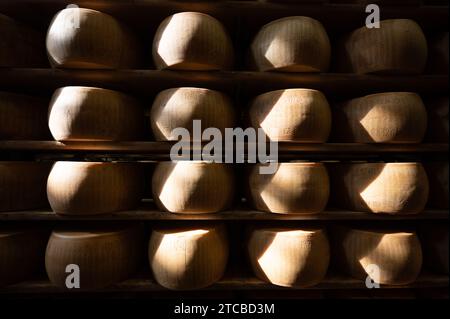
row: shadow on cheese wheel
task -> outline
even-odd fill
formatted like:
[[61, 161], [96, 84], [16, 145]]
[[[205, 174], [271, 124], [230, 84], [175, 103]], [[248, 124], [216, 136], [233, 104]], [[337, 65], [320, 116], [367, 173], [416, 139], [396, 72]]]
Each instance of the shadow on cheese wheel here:
[[235, 178], [233, 170], [229, 165], [220, 163], [213, 163], [201, 161], [179, 161], [177, 162], [162, 162], [158, 163], [155, 169], [152, 180], [152, 186], [153, 198], [157, 205], [160, 209], [174, 213], [213, 213], [224, 210], [230, 206], [234, 199], [234, 186]]
[[303, 16], [292, 16], [273, 21], [263, 26], [254, 39], [251, 45], [251, 62], [260, 71], [304, 72], [327, 72], [330, 61], [330, 42], [326, 31], [321, 23], [314, 19]]
[[129, 141], [139, 139], [143, 131], [144, 117], [144, 110], [134, 98], [119, 92], [100, 88], [90, 87], [70, 86], [61, 88], [55, 91], [52, 97], [48, 113], [48, 124], [51, 132], [55, 140], [62, 141]]
[[249, 113], [250, 121], [253, 128], [262, 128], [270, 140], [275, 141], [291, 141], [307, 143], [322, 143], [327, 141], [331, 126], [331, 113], [329, 105], [326, 98], [320, 91], [309, 89], [288, 89], [284, 90], [278, 90], [265, 93], [258, 96], [252, 101]]
[[[89, 226], [68, 226], [53, 230], [46, 249], [45, 264], [48, 277], [53, 284], [71, 291], [97, 289], [109, 286], [127, 279], [137, 270], [144, 252], [143, 229], [140, 225], [117, 225]], [[77, 284], [79, 274], [79, 288]]]
[[0, 140], [47, 140], [50, 136], [47, 121], [47, 112], [48, 102], [43, 99], [24, 95], [5, 92], [0, 92]]
[[138, 66], [139, 58], [140, 54], [137, 40], [127, 27], [122, 24], [110, 15], [92, 9], [80, 8], [67, 8], [58, 12], [54, 17], [47, 32], [46, 43], [47, 51], [50, 62], [54, 67], [63, 68], [106, 69], [131, 69]]
[[424, 164], [427, 175], [429, 182], [429, 197], [427, 207], [441, 209], [449, 209], [449, 162], [430, 162]]
[[323, 211], [327, 203], [329, 195], [329, 180], [327, 171], [323, 163], [294, 162], [289, 163], [279, 163], [274, 174], [260, 174], [260, 167], [265, 164], [256, 164], [250, 170], [248, 185], [250, 197], [256, 209], [269, 212], [287, 214], [293, 213], [310, 214], [319, 213]]
[[428, 123], [426, 138], [426, 141], [433, 143], [449, 143], [449, 100], [448, 96], [446, 97], [441, 97], [432, 99], [427, 101]]
[[233, 49], [231, 41], [223, 25], [216, 19], [208, 15], [197, 12], [180, 12], [166, 18], [159, 26], [154, 37], [152, 53], [155, 64], [158, 69], [197, 70], [218, 70], [229, 69], [233, 62]]
[[315, 285], [322, 281], [326, 274], [328, 267], [330, 257], [330, 253], [328, 241], [325, 231], [321, 229], [301, 229], [279, 228], [260, 228], [252, 231], [249, 238], [248, 249], [251, 265], [257, 277], [263, 280], [279, 286], [290, 287], [307, 287]]
[[333, 135], [335, 140], [340, 142], [373, 143], [420, 143], [424, 137], [427, 125], [427, 112], [420, 96], [414, 93], [406, 92], [390, 92], [368, 95], [360, 98], [356, 98], [343, 103], [334, 109], [333, 128]]
[[225, 226], [221, 225], [205, 225], [204, 227], [166, 228], [153, 229], [149, 244], [149, 261], [155, 280], [164, 287], [175, 290], [183, 290], [198, 289], [206, 287], [218, 281], [223, 275], [226, 267], [228, 256], [228, 243]]
[[419, 213], [423, 210], [428, 199], [429, 187], [428, 179], [422, 164], [412, 162], [410, 163], [341, 163], [329, 164], [328, 171], [330, 172], [333, 203], [341, 208], [357, 211], [378, 213], [397, 214], [415, 214]]
[[55, 163], [48, 177], [47, 190], [48, 199], [52, 208], [57, 214], [70, 215], [86, 215], [112, 213], [118, 211], [134, 209], [138, 206], [142, 198], [143, 190], [143, 181], [142, 168], [138, 163], [106, 162], [81, 162], [61, 161]]
[[44, 39], [44, 35], [35, 30], [16, 21], [7, 16], [0, 14], [0, 67], [44, 67], [48, 66], [48, 63], [45, 52]]
[[341, 45], [339, 55], [339, 65], [340, 71], [351, 72], [362, 74], [372, 73], [389, 74], [418, 74], [423, 72], [427, 62], [427, 41], [421, 28], [415, 21], [408, 19], [391, 19], [380, 21], [380, 28], [372, 28], [362, 27], [354, 31], [349, 35], [345, 39]]
[[423, 248], [424, 258], [424, 264], [426, 268], [436, 273], [449, 275], [449, 234], [448, 225], [436, 224], [431, 224], [422, 226], [419, 234]]
[[19, 228], [15, 227], [0, 227], [0, 287], [16, 283], [30, 279], [39, 272], [44, 269], [44, 263], [45, 249], [48, 239], [48, 234], [46, 231], [33, 229], [24, 227]]
[[[219, 129], [222, 135], [225, 136], [225, 128], [233, 128], [235, 125], [235, 112], [229, 98], [221, 92], [202, 88], [186, 87], [165, 90], [159, 93], [154, 101], [151, 111], [150, 119], [153, 132], [157, 141], [176, 141], [180, 138], [177, 134], [173, 134], [174, 128], [184, 128], [189, 131], [191, 140], [197, 139], [193, 133], [193, 120], [200, 120], [202, 129], [213, 128]], [[211, 136], [206, 136], [201, 140], [209, 140]]]
[[360, 229], [352, 229], [344, 227], [335, 227], [333, 234], [333, 250], [334, 259], [343, 271], [356, 278], [365, 281], [368, 275], [375, 283], [391, 285], [403, 285], [411, 283], [415, 281], [421, 270], [422, 264], [422, 249], [418, 238], [415, 232], [411, 231], [372, 230]]
[[13, 211], [42, 208], [48, 206], [46, 191], [47, 178], [53, 163], [49, 162], [0, 162], [0, 211]]

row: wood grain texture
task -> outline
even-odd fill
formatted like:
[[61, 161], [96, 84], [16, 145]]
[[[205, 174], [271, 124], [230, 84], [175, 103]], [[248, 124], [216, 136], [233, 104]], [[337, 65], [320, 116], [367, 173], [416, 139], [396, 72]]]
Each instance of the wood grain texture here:
[[47, 191], [48, 199], [52, 208], [56, 213], [66, 215], [86, 215], [112, 213], [112, 212], [136, 208], [139, 204], [143, 194], [143, 173], [139, 163], [125, 163], [87, 162], [56, 162], [48, 176]]
[[149, 261], [155, 280], [162, 286], [169, 289], [178, 290], [187, 290], [204, 288], [218, 281], [223, 275], [226, 267], [228, 256], [228, 243], [225, 228], [221, 225], [212, 225], [203, 227], [158, 229], [153, 230], [149, 244]]
[[218, 70], [229, 69], [233, 62], [233, 49], [231, 41], [223, 25], [216, 19], [209, 15], [197, 12], [181, 12], [167, 17], [159, 26], [154, 37], [152, 53], [155, 64], [158, 69], [193, 70]]
[[[335, 229], [333, 236], [333, 252], [335, 260], [339, 265], [343, 271], [356, 278], [365, 280], [369, 274], [372, 280], [381, 284], [396, 285], [403, 285], [411, 283], [415, 281], [421, 270], [422, 264], [422, 248], [416, 233], [409, 231], [404, 231], [352, 229], [343, 227]], [[376, 265], [379, 269], [378, 275], [372, 272], [371, 265]]]
[[429, 224], [421, 227], [419, 235], [423, 246], [424, 258], [424, 266], [438, 274], [449, 274], [449, 234], [448, 225], [440, 224]]
[[44, 261], [45, 249], [48, 239], [48, 235], [45, 230], [10, 227], [7, 228], [3, 227], [0, 230], [0, 287], [20, 282], [29, 279], [39, 271], [44, 268]]
[[449, 209], [449, 162], [430, 162], [428, 163], [424, 163], [425, 168], [429, 182], [429, 197], [427, 207], [443, 209]]
[[270, 140], [275, 141], [289, 141], [307, 143], [322, 143], [327, 141], [331, 126], [331, 113], [329, 105], [326, 98], [320, 91], [308, 89], [289, 89], [268, 92], [258, 96], [252, 101], [249, 112], [249, 116], [251, 124], [254, 128], [262, 128]]
[[178, 162], [159, 162], [155, 169], [152, 180], [152, 186], [153, 198], [155, 202], [160, 209], [174, 213], [192, 214], [201, 213], [214, 213], [228, 208], [231, 204], [234, 198], [235, 177], [232, 168], [226, 164], [195, 161], [180, 161]]
[[322, 229], [301, 229], [279, 228], [263, 228], [253, 230], [249, 237], [248, 250], [250, 262], [256, 276], [262, 280], [269, 282], [275, 285], [287, 287], [308, 287], [316, 285], [324, 279], [327, 271], [330, 257], [330, 253], [328, 241], [325, 231]]
[[433, 98], [427, 101], [428, 121], [428, 126], [427, 130], [426, 139], [428, 142], [441, 143], [449, 143], [449, 100], [448, 96], [446, 97], [439, 97]]
[[335, 141], [342, 142], [367, 143], [419, 143], [423, 140], [427, 126], [427, 112], [420, 96], [415, 93], [405, 92], [390, 92], [367, 95], [363, 97], [352, 99], [340, 105], [333, 109], [333, 137]]
[[140, 53], [137, 41], [132, 33], [123, 25], [111, 16], [96, 10], [81, 8], [68, 8], [60, 11], [55, 15], [48, 29], [46, 40], [47, 53], [52, 66], [62, 68], [105, 69], [121, 69], [134, 68], [138, 66]]
[[0, 164], [0, 212], [5, 211], [14, 211], [41, 208], [46, 207], [48, 203], [45, 191], [47, 179], [52, 163], [48, 162], [22, 162], [18, 161], [14, 162], [2, 161]]
[[419, 74], [423, 72], [427, 61], [427, 42], [422, 30], [416, 22], [410, 19], [390, 19], [380, 21], [380, 28], [372, 28], [370, 29], [365, 26], [354, 31], [345, 39], [340, 50], [341, 57], [340, 66], [343, 70], [360, 74], [374, 73], [385, 74]]
[[[46, 250], [45, 261], [46, 271], [51, 282], [55, 285], [68, 291], [87, 290], [103, 288], [127, 279], [136, 271], [143, 253], [143, 232], [141, 226], [117, 225], [116, 226], [94, 227], [90, 226], [78, 227], [74, 226], [56, 229], [51, 234]], [[66, 278], [71, 274], [66, 272], [66, 267], [70, 264], [79, 265], [80, 275], [80, 288], [70, 290], [66, 285]]]
[[326, 31], [320, 22], [314, 19], [303, 16], [292, 16], [273, 21], [263, 26], [254, 39], [251, 45], [251, 56], [252, 62], [259, 71], [305, 72], [327, 72], [330, 61], [330, 43]]
[[252, 167], [248, 179], [248, 186], [250, 195], [252, 202], [256, 209], [268, 212], [286, 214], [291, 214], [295, 213], [304, 214], [312, 214], [319, 213], [323, 211], [327, 203], [330, 191], [328, 174], [325, 166], [321, 163], [309, 163], [293, 162], [291, 163], [279, 163], [275, 174], [261, 174], [259, 170], [262, 164], [257, 164]]
[[[235, 127], [236, 121], [236, 115], [230, 100], [226, 95], [221, 92], [202, 88], [186, 87], [168, 89], [161, 92], [156, 96], [151, 110], [150, 119], [152, 130], [157, 141], [175, 141], [179, 140], [179, 136], [171, 132], [176, 128], [187, 128], [190, 134], [191, 140], [194, 140], [193, 131], [193, 120], [201, 120], [202, 131], [208, 128], [218, 128], [223, 136], [225, 136], [225, 128], [231, 128]], [[210, 136], [201, 139], [209, 141]]]
[[120, 92], [94, 87], [72, 86], [68, 86], [56, 90], [51, 98], [48, 114], [48, 124], [51, 132], [56, 141], [112, 141], [135, 140], [140, 138], [143, 132], [144, 116], [144, 110], [135, 99]]
[[353, 163], [349, 164], [339, 163], [328, 165], [328, 169], [331, 179], [331, 186], [333, 201], [336, 206], [356, 211], [360, 211], [376, 213], [397, 214], [416, 214], [422, 212], [428, 199], [429, 187], [428, 179], [424, 169], [421, 163]]
[[45, 99], [31, 96], [0, 91], [0, 139], [5, 140], [45, 140], [49, 138], [50, 134], [47, 123], [46, 111], [47, 109], [47, 103]]

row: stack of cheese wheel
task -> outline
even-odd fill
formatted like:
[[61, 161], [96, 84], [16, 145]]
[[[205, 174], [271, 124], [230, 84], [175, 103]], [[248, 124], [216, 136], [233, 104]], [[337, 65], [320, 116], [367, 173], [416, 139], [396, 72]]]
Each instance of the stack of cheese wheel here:
[[410, 163], [344, 163], [334, 164], [329, 170], [331, 177], [331, 186], [334, 202], [339, 206], [343, 208], [358, 211], [377, 213], [398, 214], [413, 214], [420, 213], [424, 208], [428, 198], [429, 188], [428, 179], [422, 164], [412, 162]]
[[251, 199], [256, 209], [268, 212], [285, 214], [294, 213], [310, 214], [319, 213], [323, 211], [327, 203], [329, 195], [329, 180], [327, 171], [322, 163], [298, 162], [292, 162], [288, 163], [280, 163], [276, 164], [276, 171], [272, 174], [261, 174], [261, 168], [266, 164], [257, 164], [252, 167], [249, 175], [248, 186]]
[[110, 213], [123, 210], [135, 209], [139, 205], [143, 192], [143, 185], [142, 170], [139, 164], [135, 163], [111, 162], [80, 162], [62, 161], [55, 163], [49, 175], [47, 186], [47, 193], [48, 199], [52, 208], [57, 214], [72, 215], [85, 215]]
[[446, 162], [430, 162], [424, 164], [429, 182], [429, 197], [427, 206], [432, 208], [443, 209], [449, 209], [449, 161]]
[[136, 100], [129, 96], [119, 92], [100, 88], [90, 87], [69, 86], [61, 88], [55, 91], [50, 103], [48, 119], [50, 130], [55, 140], [62, 141], [109, 141], [132, 140], [138, 139], [141, 134], [144, 121], [144, 113], [143, 109]]
[[447, 225], [440, 225], [432, 224], [421, 227], [420, 236], [421, 242], [423, 246], [424, 254], [424, 259], [425, 267], [430, 270], [436, 273], [449, 275], [449, 231]]
[[46, 113], [47, 109], [47, 102], [40, 98], [17, 94], [4, 92], [0, 92], [0, 139], [7, 140], [45, 140], [50, 136], [49, 132]]
[[427, 135], [426, 137], [427, 141], [434, 143], [449, 143], [449, 100], [448, 96], [446, 97], [440, 97], [429, 100], [427, 104], [428, 118], [428, 122]]
[[135, 68], [138, 64], [140, 54], [137, 41], [131, 32], [123, 25], [114, 18], [106, 14], [95, 10], [82, 8], [67, 8], [60, 11], [54, 16], [47, 33], [46, 43], [47, 51], [50, 62], [54, 67], [67, 68], [117, 69]]
[[362, 74], [370, 73], [391, 74], [415, 74], [422, 73], [426, 65], [427, 59], [427, 42], [424, 34], [421, 28], [415, 21], [407, 19], [392, 19], [380, 21], [380, 28], [368, 28], [365, 26], [354, 31], [347, 37], [342, 45], [341, 52], [341, 67], [343, 71], [352, 72]]
[[43, 43], [44, 35], [0, 13], [0, 67], [42, 67], [48, 64]]
[[220, 92], [203, 88], [185, 87], [164, 90], [158, 94], [154, 101], [151, 111], [150, 117], [152, 130], [157, 141], [175, 141], [180, 138], [173, 130], [177, 128], [183, 128], [188, 130], [190, 135], [190, 140], [209, 140], [210, 136], [194, 136], [193, 125], [193, 120], [201, 120], [200, 124], [203, 130], [210, 128], [217, 128], [224, 137], [226, 128], [233, 128], [235, 124], [235, 113], [230, 100], [227, 96]]
[[64, 289], [85, 290], [102, 288], [127, 279], [136, 271], [141, 261], [143, 250], [143, 228], [139, 225], [105, 225], [102, 227], [98, 226], [78, 227], [55, 229], [51, 235], [46, 249], [45, 262], [46, 270], [49, 278], [52, 283]]
[[229, 37], [223, 25], [216, 19], [208, 15], [197, 12], [181, 12], [170, 16], [163, 20], [156, 32], [153, 42], [153, 58], [157, 69], [198, 70], [220, 70], [230, 68], [233, 62], [233, 48]]
[[6, 228], [2, 227], [0, 230], [0, 287], [19, 282], [29, 279], [38, 272], [44, 268], [44, 262], [45, 248], [48, 239], [48, 235], [45, 231], [41, 230], [21, 228]]
[[330, 256], [329, 243], [324, 229], [300, 229], [278, 228], [260, 228], [252, 231], [248, 243], [248, 251], [251, 265], [257, 277], [272, 284], [287, 287], [306, 287], [316, 285], [325, 277], [328, 267]]
[[327, 141], [331, 126], [331, 113], [329, 105], [326, 98], [320, 91], [309, 89], [287, 89], [268, 92], [258, 96], [254, 99], [250, 107], [249, 116], [252, 127], [257, 128], [262, 128], [271, 141], [290, 141], [312, 143], [322, 143]]
[[231, 204], [234, 198], [234, 174], [232, 168], [225, 164], [200, 161], [180, 161], [176, 162], [160, 162], [156, 167], [153, 175], [152, 182], [153, 199], [160, 209], [174, 213], [214, 213], [228, 208]]
[[228, 256], [228, 244], [225, 227], [222, 225], [208, 225], [203, 227], [179, 228], [171, 228], [167, 229], [163, 228], [153, 230], [149, 244], [149, 261], [155, 280], [161, 285], [167, 288], [175, 290], [184, 290], [197, 289], [209, 286], [220, 279], [223, 275], [226, 267]]
[[327, 72], [330, 61], [330, 42], [326, 31], [320, 22], [314, 19], [303, 16], [292, 16], [273, 21], [263, 26], [254, 39], [251, 45], [251, 54], [252, 61], [259, 71], [307, 72]]
[[407, 231], [372, 230], [360, 229], [350, 229], [342, 227], [337, 229], [334, 233], [333, 244], [334, 242], [333, 253], [336, 261], [343, 271], [354, 277], [362, 280], [366, 280], [368, 276], [376, 283], [380, 284], [397, 285], [404, 285], [415, 281], [420, 272], [422, 264], [422, 251], [420, 242], [415, 232]]
[[45, 192], [47, 179], [52, 163], [46, 162], [24, 162], [17, 161], [13, 162], [0, 162], [0, 211], [12, 211], [42, 208], [48, 205], [47, 197]]
[[336, 140], [342, 142], [371, 143], [417, 143], [421, 142], [425, 134], [427, 125], [427, 112], [420, 96], [414, 93], [406, 92], [390, 92], [384, 93], [374, 94], [350, 100], [335, 108], [333, 123], [333, 135]]

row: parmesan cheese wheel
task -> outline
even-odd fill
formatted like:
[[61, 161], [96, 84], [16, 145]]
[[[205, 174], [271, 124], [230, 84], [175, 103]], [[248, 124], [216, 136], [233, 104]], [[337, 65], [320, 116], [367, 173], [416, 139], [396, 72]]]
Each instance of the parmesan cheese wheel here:
[[361, 74], [371, 73], [394, 74], [418, 74], [423, 72], [427, 61], [427, 42], [424, 34], [421, 28], [415, 21], [407, 19], [390, 19], [380, 21], [380, 28], [368, 28], [365, 26], [353, 31], [345, 40], [341, 49], [342, 57], [341, 65], [344, 70], [348, 72], [353, 72]]
[[432, 208], [445, 209], [449, 209], [449, 162], [430, 162], [425, 164], [424, 164], [429, 182], [429, 197], [427, 206]]
[[328, 240], [324, 230], [320, 229], [299, 229], [277, 228], [263, 228], [254, 230], [251, 234], [248, 244], [248, 249], [251, 265], [257, 277], [263, 280], [279, 286], [290, 287], [307, 287], [315, 285], [322, 281], [326, 274], [330, 258], [330, 254]]
[[6, 162], [0, 162], [0, 211], [14, 211], [31, 209], [42, 208], [48, 205], [45, 189], [48, 175], [53, 163], [45, 162]]
[[428, 118], [428, 123], [426, 141], [433, 143], [449, 143], [449, 100], [448, 96], [446, 97], [442, 97], [436, 98], [429, 100], [427, 104]]
[[50, 103], [48, 119], [48, 124], [51, 132], [54, 138], [59, 141], [110, 141], [133, 140], [137, 139], [141, 136], [144, 120], [144, 113], [143, 109], [134, 98], [119, 92], [100, 88], [91, 87], [69, 86], [56, 90]]
[[216, 282], [222, 277], [226, 267], [228, 256], [228, 244], [225, 229], [222, 225], [212, 225], [203, 227], [191, 228], [154, 229], [152, 233], [149, 244], [149, 261], [155, 280], [164, 287], [175, 290], [183, 290], [198, 289], [206, 287]]
[[[200, 120], [202, 129], [213, 128], [219, 129], [222, 135], [225, 136], [225, 128], [233, 128], [235, 125], [235, 112], [229, 98], [220, 92], [208, 89], [188, 87], [183, 87], [164, 90], [158, 94], [154, 101], [151, 111], [150, 119], [153, 132], [157, 141], [175, 141], [179, 139], [178, 135], [173, 133], [174, 128], [183, 128], [188, 129], [191, 139], [196, 139], [193, 132], [193, 120]], [[209, 140], [211, 136], [207, 136], [201, 140]]]
[[110, 15], [95, 10], [83, 8], [67, 8], [60, 11], [54, 16], [47, 33], [46, 44], [48, 56], [52, 66], [62, 68], [105, 69], [118, 69], [135, 68], [138, 64], [140, 54], [138, 44], [136, 39], [130, 30]]
[[428, 198], [429, 188], [428, 179], [422, 164], [418, 163], [359, 163], [345, 164], [341, 163], [333, 166], [329, 171], [331, 175], [331, 189], [335, 200], [340, 207], [356, 211], [393, 214], [413, 214], [420, 213], [424, 208]]
[[303, 16], [292, 16], [273, 21], [263, 26], [254, 39], [251, 46], [252, 61], [259, 71], [307, 72], [327, 72], [330, 61], [330, 42], [326, 31], [321, 23], [314, 19]]
[[350, 275], [364, 281], [369, 276], [375, 282], [380, 284], [399, 285], [403, 285], [411, 283], [415, 281], [420, 272], [422, 264], [422, 249], [418, 238], [415, 232], [402, 231], [368, 230], [343, 228], [337, 230], [333, 239], [335, 246], [333, 252], [340, 267]]
[[2, 227], [0, 230], [0, 287], [20, 282], [29, 279], [39, 271], [43, 269], [44, 263], [45, 248], [48, 238], [48, 234], [44, 231], [40, 231], [33, 229], [11, 227], [7, 228]]
[[234, 174], [232, 168], [225, 164], [217, 163], [211, 163], [199, 161], [180, 161], [178, 162], [160, 162], [156, 167], [153, 175], [152, 182], [153, 199], [160, 209], [174, 213], [214, 213], [228, 208], [234, 199]]
[[371, 143], [417, 143], [421, 142], [425, 134], [427, 125], [427, 113], [421, 97], [415, 93], [405, 92], [390, 92], [384, 93], [374, 94], [350, 100], [335, 108], [334, 119], [333, 119], [335, 139], [342, 142]]
[[[56, 229], [52, 232], [46, 249], [45, 264], [48, 277], [53, 284], [72, 291], [96, 289], [106, 287], [129, 278], [139, 266], [143, 251], [143, 229], [139, 226], [115, 225], [113, 226], [105, 226], [71, 227]], [[75, 286], [79, 277], [79, 287]]]
[[424, 256], [424, 265], [427, 269], [431, 270], [436, 273], [449, 275], [449, 234], [448, 225], [431, 224], [421, 228], [420, 236], [421, 242], [423, 246]]
[[47, 123], [47, 102], [43, 99], [24, 95], [5, 92], [0, 92], [0, 139], [5, 140], [45, 140], [49, 138], [50, 134]]
[[158, 69], [197, 70], [218, 70], [230, 68], [233, 62], [233, 50], [231, 41], [223, 25], [216, 19], [208, 15], [197, 12], [181, 12], [170, 16], [161, 22], [156, 32], [153, 42], [153, 57], [155, 64]]
[[287, 89], [268, 92], [258, 96], [252, 102], [249, 113], [251, 124], [254, 128], [262, 128], [270, 140], [275, 141], [291, 141], [307, 143], [322, 143], [326, 141], [330, 132], [331, 126], [331, 113], [329, 105], [326, 98], [320, 91], [308, 89]]
[[248, 185], [251, 198], [256, 209], [274, 213], [284, 213], [282, 214], [297, 213], [308, 214], [319, 213], [323, 211], [327, 203], [329, 195], [329, 180], [327, 171], [322, 163], [309, 163], [293, 162], [291, 163], [279, 163], [274, 174], [261, 174], [260, 171], [261, 164], [257, 164], [252, 167], [250, 172]]
[[70, 215], [85, 215], [110, 213], [123, 210], [128, 210], [136, 208], [139, 204], [142, 198], [143, 190], [142, 170], [139, 164], [133, 163], [82, 162], [63, 161], [55, 163], [48, 178], [47, 189], [48, 199], [52, 208], [57, 214]]

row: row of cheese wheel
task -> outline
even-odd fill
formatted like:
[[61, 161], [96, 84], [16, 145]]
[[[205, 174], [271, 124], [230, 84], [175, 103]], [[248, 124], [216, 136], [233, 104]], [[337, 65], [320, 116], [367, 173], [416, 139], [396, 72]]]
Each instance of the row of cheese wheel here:
[[[136, 37], [122, 24], [113, 17], [95, 10], [80, 8], [68, 8], [57, 13], [49, 26], [46, 41], [47, 54], [52, 65], [56, 67], [69, 68], [136, 68], [141, 58], [140, 45]], [[342, 42], [337, 50], [342, 71], [360, 73], [414, 74], [423, 72], [426, 65], [428, 52], [427, 41], [421, 28], [415, 21], [407, 19], [393, 19], [380, 21], [380, 28], [371, 28], [363, 27], [352, 32]], [[213, 70], [228, 69], [232, 67], [234, 54], [231, 40], [224, 27], [218, 20], [206, 14], [195, 12], [181, 12], [170, 16], [162, 21], [154, 36], [152, 52], [155, 66], [159, 69], [194, 70]], [[305, 72], [326, 72], [329, 68], [331, 53], [331, 45], [326, 31], [320, 22], [312, 18], [303, 16], [293, 16], [276, 20], [264, 25], [254, 38], [250, 46], [251, 56], [251, 63], [259, 71]], [[29, 52], [16, 52], [16, 48], [26, 51], [32, 43], [19, 43], [32, 36], [16, 26], [15, 22], [4, 16], [0, 16], [0, 30], [2, 34], [8, 34], [7, 38], [1, 40], [6, 50], [0, 57], [0, 66], [17, 66], [29, 60], [34, 61], [37, 57], [31, 57]], [[444, 72], [448, 69], [448, 31], [438, 40], [435, 60], [442, 60], [439, 71]], [[18, 45], [8, 47], [7, 41], [19, 41]]]
[[[323, 163], [303, 162], [277, 163], [273, 174], [261, 174], [260, 169], [264, 164], [257, 164], [247, 167], [248, 173], [244, 181], [246, 197], [256, 209], [274, 213], [286, 213], [312, 214], [323, 212], [330, 198], [330, 206], [356, 211], [397, 214], [413, 214], [422, 212], [428, 201], [428, 206], [443, 209], [448, 208], [448, 162], [427, 163], [427, 174], [421, 163], [327, 163], [328, 169]], [[145, 163], [79, 162], [62, 161], [54, 164], [42, 162], [0, 162], [0, 211], [12, 211], [43, 207], [49, 201], [54, 213], [66, 215], [80, 215], [101, 214], [136, 209], [144, 195]], [[213, 213], [230, 208], [235, 200], [236, 177], [233, 168], [228, 164], [195, 161], [159, 162], [153, 171], [152, 184], [153, 199], [160, 210], [181, 214]]]
[[[422, 268], [424, 252], [427, 269], [442, 274], [449, 274], [448, 227], [425, 228], [420, 232], [422, 245], [415, 231], [406, 230], [356, 229], [340, 226], [330, 231], [322, 228], [254, 227], [250, 229], [246, 238], [248, 258], [256, 276], [261, 279], [276, 285], [290, 287], [308, 287], [320, 283], [326, 275], [331, 259], [343, 272], [364, 282], [368, 274], [377, 284], [404, 285], [415, 281]], [[145, 250], [143, 225], [125, 226], [103, 226], [67, 227], [53, 230], [49, 240], [46, 232], [34, 230], [0, 230], [0, 286], [11, 284], [28, 279], [42, 264], [45, 250], [45, 268], [52, 283], [64, 289], [99, 289], [127, 279], [138, 269]], [[221, 224], [210, 224], [199, 227], [160, 227], [152, 230], [148, 246], [148, 260], [155, 280], [164, 287], [177, 290], [197, 289], [209, 286], [224, 276], [230, 248], [226, 228]]]
[[[448, 114], [449, 110], [448, 96], [430, 99], [426, 108], [419, 94], [409, 92], [386, 92], [355, 98], [336, 105], [331, 109], [326, 97], [319, 91], [301, 88], [271, 91], [255, 97], [246, 111], [242, 122], [244, 127], [261, 128], [271, 141], [291, 141], [307, 143], [322, 143], [331, 140], [337, 142], [376, 143], [418, 143], [425, 139], [434, 142], [448, 142], [449, 130]], [[144, 107], [134, 98], [116, 91], [92, 87], [69, 86], [57, 89], [54, 93], [47, 111], [46, 102], [40, 99], [11, 93], [0, 92], [0, 139], [47, 139], [49, 129], [55, 140], [62, 141], [117, 141], [138, 140], [145, 136], [145, 122]], [[175, 141], [179, 139], [177, 128], [184, 128], [188, 130], [190, 139], [208, 140], [211, 136], [195, 136], [193, 128], [193, 120], [200, 120], [201, 129], [216, 127], [225, 138], [225, 128], [234, 128], [238, 123], [239, 115], [226, 95], [218, 91], [201, 88], [183, 87], [164, 90], [157, 95], [153, 102], [150, 113], [150, 124], [156, 141]]]

